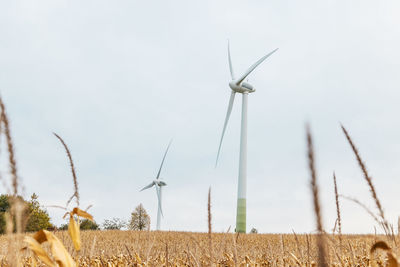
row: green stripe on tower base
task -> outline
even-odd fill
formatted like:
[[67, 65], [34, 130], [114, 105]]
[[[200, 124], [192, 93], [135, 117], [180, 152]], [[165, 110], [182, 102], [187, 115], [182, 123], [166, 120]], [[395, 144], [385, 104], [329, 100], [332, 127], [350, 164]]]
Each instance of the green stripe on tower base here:
[[246, 233], [246, 199], [238, 199], [237, 202], [237, 209], [236, 228], [236, 232], [245, 233]]

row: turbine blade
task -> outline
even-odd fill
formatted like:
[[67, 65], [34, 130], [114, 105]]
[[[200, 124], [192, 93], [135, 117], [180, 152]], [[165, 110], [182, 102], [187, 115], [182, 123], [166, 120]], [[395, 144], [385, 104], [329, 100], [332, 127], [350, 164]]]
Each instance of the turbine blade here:
[[157, 179], [159, 178], [164, 162], [168, 151], [170, 146], [172, 142], [172, 139], [171, 139], [168, 145], [163, 158], [161, 163], [160, 168], [157, 175]]
[[160, 188], [157, 184], [156, 187], [156, 189], [158, 201], [158, 208], [160, 209], [161, 213], [162, 217], [163, 215], [162, 207], [161, 203], [162, 205], [161, 200], [161, 186]]
[[232, 109], [234, 101], [235, 96], [235, 92], [233, 91], [232, 90], [231, 94], [227, 111], [224, 124], [222, 133], [219, 145], [215, 167], [217, 166], [218, 161], [222, 144], [223, 139], [225, 132], [229, 119]]
[[244, 79], [259, 65], [267, 58], [277, 51], [279, 49], [277, 48], [271, 52], [260, 59], [249, 68], [236, 82], [237, 86], [238, 85], [243, 82]]
[[152, 187], [155, 183], [153, 181], [152, 183], [146, 186], [142, 189], [141, 188], [140, 192], [147, 189]]
[[230, 53], [230, 49], [229, 40], [228, 41], [228, 56], [229, 62], [230, 72], [232, 80], [236, 79], [233, 77], [235, 77], [233, 69], [231, 57]]

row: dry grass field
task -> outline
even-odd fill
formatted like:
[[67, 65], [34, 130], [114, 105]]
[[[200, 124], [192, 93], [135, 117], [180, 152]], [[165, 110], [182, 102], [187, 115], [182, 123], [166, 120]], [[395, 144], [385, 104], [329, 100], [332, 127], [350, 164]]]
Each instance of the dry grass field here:
[[[80, 252], [76, 252], [67, 232], [63, 231], [56, 232], [56, 234], [65, 245], [67, 249], [80, 266], [317, 266], [318, 258], [318, 248], [315, 235], [296, 234], [246, 234], [214, 233], [210, 235], [206, 233], [177, 232], [121, 231], [85, 231], [81, 233], [82, 243]], [[379, 240], [385, 240], [395, 248], [395, 243], [384, 236], [376, 236], [372, 235], [366, 236], [348, 235], [342, 236], [341, 247], [338, 235], [326, 235], [326, 247], [329, 266], [375, 266], [388, 266], [386, 253], [378, 251], [370, 253], [371, 247]], [[8, 246], [10, 242], [22, 243], [23, 235], [18, 236], [19, 242], [15, 240], [16, 236], [12, 237], [4, 235], [0, 238], [1, 246], [0, 251], [2, 259], [9, 253]], [[25, 266], [33, 266], [33, 255], [28, 252], [22, 252], [21, 258]], [[212, 248], [208, 247], [211, 236]], [[4, 267], [5, 262], [1, 262]]]

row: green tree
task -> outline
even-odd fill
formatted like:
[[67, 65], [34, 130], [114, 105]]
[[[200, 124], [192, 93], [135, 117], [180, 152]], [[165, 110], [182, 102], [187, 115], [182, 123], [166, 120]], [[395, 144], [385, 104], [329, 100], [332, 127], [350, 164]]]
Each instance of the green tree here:
[[68, 230], [68, 223], [63, 223], [65, 224], [62, 224], [56, 229], [61, 230]]
[[0, 218], [1, 216], [0, 223], [0, 233], [5, 233], [7, 225], [6, 216], [8, 213], [11, 224], [12, 229], [9, 230], [16, 232], [17, 223], [16, 221], [16, 217], [19, 217], [18, 225], [21, 231], [24, 231], [26, 224], [26, 218], [28, 217], [27, 212], [27, 205], [24, 199], [20, 196], [16, 196], [16, 197], [4, 194], [6, 195], [0, 195]]
[[[23, 212], [23, 217], [22, 221], [25, 231], [37, 231], [43, 229], [50, 229], [54, 226], [50, 222], [50, 218], [46, 210], [42, 209], [38, 200], [38, 196], [35, 194], [33, 194], [28, 202], [21, 197], [17, 195], [17, 199], [24, 203], [26, 208]], [[5, 233], [6, 225], [5, 215], [8, 211], [12, 217], [15, 226], [15, 218], [12, 214], [11, 205], [13, 197], [5, 194], [1, 194], [0, 197], [0, 234]]]
[[99, 230], [100, 227], [99, 226], [96, 222], [86, 219], [83, 219], [80, 223], [80, 229], [83, 230]]
[[143, 230], [149, 230], [150, 228], [150, 218], [143, 206], [142, 204], [139, 204], [131, 214], [131, 218], [128, 225], [129, 229], [142, 231]]
[[106, 230], [120, 230], [126, 226], [126, 222], [121, 219], [117, 218], [112, 218], [111, 220], [105, 219], [103, 223], [103, 228]]
[[[80, 221], [80, 229], [83, 230], [99, 230], [100, 228], [100, 227], [96, 222], [88, 220], [89, 219], [84, 219]], [[61, 230], [68, 230], [69, 222], [67, 222], [62, 224], [56, 229]]]
[[26, 231], [31, 232], [38, 231], [42, 229], [49, 229], [54, 228], [50, 221], [50, 217], [47, 211], [40, 207], [40, 204], [38, 200], [38, 196], [34, 193], [33, 193], [30, 200], [27, 204], [28, 204], [28, 214], [29, 218], [26, 226]]
[[3, 194], [1, 195], [0, 196], [0, 234], [1, 234], [5, 233], [6, 227], [5, 213], [9, 210], [10, 206], [8, 195]]

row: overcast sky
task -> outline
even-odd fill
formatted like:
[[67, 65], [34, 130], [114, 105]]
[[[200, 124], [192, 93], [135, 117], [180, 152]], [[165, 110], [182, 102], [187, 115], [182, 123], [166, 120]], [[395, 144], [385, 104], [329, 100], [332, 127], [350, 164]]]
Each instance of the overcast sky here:
[[[213, 226], [215, 231], [225, 231], [235, 225], [239, 149], [241, 97], [237, 97], [225, 138], [218, 168], [213, 168], [230, 92], [228, 85], [230, 78], [227, 56], [227, 39], [230, 43], [235, 73], [240, 74], [259, 58], [277, 47], [279, 51], [269, 58], [249, 76], [249, 81], [258, 90], [249, 96], [248, 143], [248, 174], [247, 229], [254, 227], [263, 232], [309, 232], [315, 229], [306, 160], [305, 123], [310, 122], [315, 141], [318, 173], [325, 229], [332, 229], [336, 218], [332, 174], [336, 170], [340, 193], [354, 197], [375, 209], [370, 193], [351, 151], [339, 127], [340, 121], [347, 127], [367, 165], [389, 221], [397, 224], [399, 188], [400, 158], [400, 91], [400, 3], [396, 1], [349, 0], [305, 1], [274, 0], [178, 1], [84, 1], [66, 0], [28, 1], [1, 1], [0, 6], [0, 92], [7, 106], [16, 148], [18, 170], [28, 198], [34, 191], [43, 205], [64, 205], [73, 192], [72, 178], [64, 149], [51, 132], [59, 133], [70, 147], [77, 171], [82, 208], [93, 203], [91, 211], [98, 223], [113, 217], [128, 219], [135, 206], [142, 202], [151, 217], [153, 229], [156, 222], [157, 202], [155, 189], [138, 192], [156, 176], [164, 151], [170, 139], [174, 139], [162, 173], [165, 182], [162, 230], [207, 231], [207, 190], [212, 187]], [[367, 213], [354, 204], [341, 200], [343, 232], [373, 232], [374, 222]], [[63, 211], [48, 207], [54, 223], [61, 224]], [[6, 157], [3, 144], [1, 156], [3, 162]], [[2, 167], [2, 175], [6, 179], [7, 168]], [[7, 193], [3, 186], [0, 192]]]

